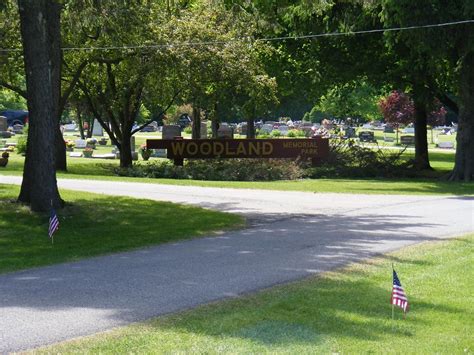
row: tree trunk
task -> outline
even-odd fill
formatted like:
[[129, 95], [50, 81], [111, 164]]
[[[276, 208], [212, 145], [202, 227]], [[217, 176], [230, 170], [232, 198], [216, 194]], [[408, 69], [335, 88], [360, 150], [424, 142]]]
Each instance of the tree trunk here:
[[55, 141], [54, 147], [55, 153], [55, 167], [57, 171], [67, 171], [67, 167], [66, 148], [64, 138], [62, 133], [60, 129], [59, 123], [56, 124], [56, 125], [54, 137]]
[[254, 117], [247, 119], [247, 139], [251, 139], [255, 138], [255, 130]]
[[31, 1], [25, 0], [19, 0], [20, 26], [23, 45], [29, 113], [29, 125], [27, 149], [21, 190], [18, 200], [31, 205], [32, 211], [50, 211], [52, 206], [56, 208], [62, 207], [63, 203], [60, 197], [57, 185], [55, 169], [55, 137], [59, 128], [57, 119], [59, 108], [60, 80], [59, 72], [60, 68], [60, 5], [56, 2], [44, 0]]
[[201, 121], [201, 112], [197, 105], [193, 105], [193, 114], [192, 133], [192, 138], [195, 139], [200, 139]]
[[414, 163], [416, 169], [422, 170], [427, 169], [431, 169], [428, 152], [427, 129], [427, 107], [423, 100], [415, 96], [414, 97], [414, 105], [415, 113], [414, 111], [415, 121], [415, 159]]
[[457, 144], [456, 149], [455, 164], [454, 168], [449, 177], [450, 180], [455, 181], [463, 180], [470, 181], [474, 178], [474, 53], [471, 52], [465, 56], [461, 68], [459, 82], [460, 86], [459, 93], [460, 93], [459, 108], [458, 126], [456, 142]]
[[216, 139], [218, 137], [219, 121], [218, 105], [217, 102], [214, 106], [214, 111], [212, 116], [211, 125], [212, 134], [212, 138]]
[[85, 138], [84, 130], [83, 125], [83, 121], [80, 108], [79, 109], [79, 104], [77, 107], [76, 105], [77, 120], [78, 122], [80, 135], [82, 140], [86, 139]]
[[119, 147], [120, 153], [120, 167], [123, 168], [128, 168], [132, 167], [133, 163], [131, 149], [131, 136], [129, 132], [125, 130], [121, 133], [123, 134], [123, 138], [121, 142]]

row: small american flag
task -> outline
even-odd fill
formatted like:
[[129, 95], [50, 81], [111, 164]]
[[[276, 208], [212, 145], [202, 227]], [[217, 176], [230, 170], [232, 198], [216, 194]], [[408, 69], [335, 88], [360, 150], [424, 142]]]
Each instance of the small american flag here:
[[49, 228], [48, 233], [50, 238], [52, 238], [55, 232], [58, 230], [59, 226], [59, 220], [56, 213], [54, 209], [52, 209], [49, 221]]
[[408, 310], [409, 305], [407, 297], [395, 270], [393, 270], [393, 284], [391, 300], [391, 304], [399, 307], [402, 308], [405, 314]]

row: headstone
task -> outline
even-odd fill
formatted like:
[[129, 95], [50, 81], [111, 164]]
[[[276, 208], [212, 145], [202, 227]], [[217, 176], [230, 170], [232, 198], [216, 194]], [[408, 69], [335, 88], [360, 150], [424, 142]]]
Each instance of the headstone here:
[[87, 144], [87, 141], [82, 139], [79, 139], [75, 141], [75, 147], [79, 149], [83, 149], [86, 148]]
[[103, 154], [93, 155], [93, 158], [96, 159], [114, 159], [116, 158], [116, 154], [112, 153], [106, 153], [108, 154]]
[[92, 135], [97, 136], [103, 136], [103, 128], [100, 124], [97, 119], [94, 119], [93, 128], [93, 130]]
[[392, 126], [386, 125], [384, 128], [384, 133], [394, 133], [394, 128]]
[[395, 139], [392, 137], [385, 137], [384, 135], [384, 142], [394, 142]]
[[359, 140], [362, 142], [374, 142], [375, 140], [374, 136], [374, 132], [368, 131], [363, 131], [359, 133]]
[[447, 149], [454, 149], [454, 143], [452, 142], [439, 142], [438, 144], [438, 148]]
[[0, 132], [5, 131], [7, 131], [8, 127], [8, 123], [6, 117], [2, 116], [0, 116]]
[[162, 138], [165, 139], [173, 139], [178, 136], [181, 137], [181, 129], [179, 125], [164, 125], [162, 131]]
[[12, 132], [6, 131], [0, 131], [0, 138], [11, 138], [12, 136]]
[[404, 133], [413, 134], [415, 133], [415, 129], [412, 127], [408, 127], [404, 129], [403, 132]]
[[131, 147], [131, 151], [133, 154], [136, 150], [135, 141], [135, 136], [131, 136], [130, 143]]
[[72, 152], [68, 155], [73, 158], [78, 158], [82, 157], [82, 153], [78, 152]]
[[263, 134], [270, 134], [273, 130], [273, 124], [269, 124], [267, 123], [265, 124], [264, 124], [260, 130], [260, 133]]
[[400, 143], [403, 145], [414, 145], [415, 143], [415, 137], [413, 136], [401, 136], [400, 139]]
[[207, 130], [207, 122], [201, 122], [200, 133], [201, 139], [206, 139], [208, 137]]
[[242, 135], [247, 135], [247, 123], [241, 123], [239, 127], [239, 133]]
[[345, 137], [348, 138], [352, 138], [356, 137], [356, 132], [355, 128], [351, 127], [349, 127], [345, 129]]
[[283, 125], [279, 126], [278, 130], [279, 130], [281, 134], [285, 136], [288, 135], [289, 129], [290, 128], [286, 125]]
[[233, 130], [231, 127], [222, 125], [217, 131], [217, 138], [226, 138], [233, 139]]
[[167, 153], [166, 149], [154, 149], [152, 155], [151, 155], [152, 157], [161, 158], [165, 158], [167, 157]]

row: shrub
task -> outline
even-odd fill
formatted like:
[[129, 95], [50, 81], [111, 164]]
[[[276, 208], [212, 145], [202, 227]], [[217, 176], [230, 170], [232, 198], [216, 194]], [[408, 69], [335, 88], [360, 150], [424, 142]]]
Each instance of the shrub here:
[[298, 162], [282, 159], [217, 159], [213, 160], [188, 160], [183, 167], [175, 166], [169, 161], [160, 161], [147, 164], [135, 164], [131, 169], [122, 169], [118, 168], [114, 171], [119, 175], [123, 176], [163, 178], [206, 180], [223, 181], [260, 181], [283, 180], [292, 180], [301, 178], [304, 174], [304, 170], [300, 166]]
[[18, 154], [22, 154], [22, 155], [26, 154], [27, 144], [27, 135], [22, 135], [22, 136], [18, 138], [16, 148]]
[[401, 150], [395, 153], [385, 150], [380, 149], [376, 150], [355, 145], [353, 141], [349, 140], [331, 144], [329, 156], [321, 166], [306, 169], [307, 176], [313, 178], [350, 177], [406, 177], [414, 175], [410, 162], [406, 162], [402, 157], [404, 150]]
[[188, 134], [192, 134], [192, 127], [190, 126], [188, 126], [184, 128], [184, 133]]
[[279, 130], [274, 130], [271, 132], [271, 136], [276, 138], [277, 137], [281, 137], [282, 134], [281, 133]]

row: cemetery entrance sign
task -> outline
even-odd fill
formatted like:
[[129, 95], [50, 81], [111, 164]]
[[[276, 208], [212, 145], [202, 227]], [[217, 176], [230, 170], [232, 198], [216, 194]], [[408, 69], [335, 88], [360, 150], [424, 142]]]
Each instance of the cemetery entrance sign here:
[[167, 149], [167, 158], [175, 160], [175, 164], [182, 164], [183, 158], [190, 159], [231, 158], [295, 158], [312, 159], [314, 164], [328, 156], [329, 150], [329, 140], [317, 137], [309, 139], [165, 139], [147, 140], [147, 149]]

